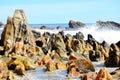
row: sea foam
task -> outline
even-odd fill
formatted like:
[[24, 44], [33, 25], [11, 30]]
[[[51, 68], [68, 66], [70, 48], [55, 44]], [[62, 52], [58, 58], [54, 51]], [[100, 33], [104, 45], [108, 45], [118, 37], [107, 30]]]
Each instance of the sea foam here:
[[44, 32], [57, 33], [60, 31], [64, 31], [65, 34], [69, 34], [74, 35], [78, 32], [79, 32], [79, 31], [83, 33], [85, 38], [83, 39], [87, 40], [87, 35], [90, 34], [99, 42], [105, 41], [110, 44], [113, 43], [118, 43], [116, 42], [120, 41], [120, 30], [108, 29], [101, 29], [97, 26], [95, 25], [91, 25], [93, 26], [87, 26], [82, 28], [74, 29], [50, 29], [52, 30], [48, 29], [36, 29], [38, 28], [34, 29], [32, 30], [34, 30], [41, 33], [42, 35]]

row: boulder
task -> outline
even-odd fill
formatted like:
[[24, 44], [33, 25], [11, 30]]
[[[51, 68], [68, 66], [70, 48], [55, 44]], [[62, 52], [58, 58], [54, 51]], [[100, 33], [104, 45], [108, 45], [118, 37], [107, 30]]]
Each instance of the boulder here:
[[6, 55], [10, 52], [11, 52], [12, 49], [14, 44], [15, 44], [15, 43], [20, 41], [24, 44], [33, 45], [31, 46], [35, 45], [34, 36], [31, 30], [30, 29], [28, 24], [27, 21], [26, 17], [23, 10], [15, 10], [14, 16], [12, 17], [8, 17], [6, 26], [5, 27], [3, 31], [1, 36], [1, 40], [2, 40], [5, 47]]
[[69, 23], [69, 28], [81, 28], [85, 26], [85, 24], [81, 22], [75, 22], [74, 20], [70, 20]]

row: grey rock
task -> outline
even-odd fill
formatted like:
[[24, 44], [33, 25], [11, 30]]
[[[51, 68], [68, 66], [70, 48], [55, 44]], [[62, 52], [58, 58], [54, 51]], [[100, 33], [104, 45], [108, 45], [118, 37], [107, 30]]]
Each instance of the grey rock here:
[[69, 28], [80, 28], [85, 26], [85, 24], [81, 22], [75, 22], [74, 20], [70, 20], [69, 23]]

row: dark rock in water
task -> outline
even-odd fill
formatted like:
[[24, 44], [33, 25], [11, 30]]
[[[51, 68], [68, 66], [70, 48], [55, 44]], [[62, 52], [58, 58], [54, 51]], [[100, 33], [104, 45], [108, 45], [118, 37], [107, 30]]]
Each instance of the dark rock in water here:
[[62, 29], [62, 27], [61, 26], [57, 26], [56, 29]]
[[81, 22], [76, 22], [72, 20], [70, 20], [69, 23], [69, 28], [80, 28], [85, 26], [85, 24]]
[[35, 44], [34, 40], [34, 36], [31, 30], [30, 29], [28, 24], [27, 23], [26, 17], [23, 10], [16, 10], [14, 14], [13, 19], [12, 17], [8, 17], [6, 26], [5, 27], [2, 33], [1, 40], [2, 40], [5, 47], [6, 54], [7, 53], [9, 53], [12, 49], [15, 43], [18, 42], [22, 42], [24, 44], [34, 45]]
[[0, 24], [0, 26], [3, 26], [4, 25], [1, 21]]
[[46, 29], [48, 27], [44, 26], [41, 26], [40, 29]]
[[96, 24], [96, 25], [101, 27], [98, 29], [120, 29], [120, 24], [112, 21], [105, 21], [107, 22], [101, 21], [97, 21]]

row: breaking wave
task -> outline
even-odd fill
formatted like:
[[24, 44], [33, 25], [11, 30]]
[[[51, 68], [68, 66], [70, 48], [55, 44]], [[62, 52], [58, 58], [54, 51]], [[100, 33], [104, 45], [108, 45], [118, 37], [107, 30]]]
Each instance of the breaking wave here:
[[95, 25], [91, 25], [93, 26], [87, 26], [82, 28], [76, 29], [36, 29], [38, 28], [34, 29], [32, 30], [34, 30], [41, 33], [42, 35], [44, 32], [57, 33], [60, 31], [64, 31], [65, 34], [69, 34], [74, 35], [78, 32], [79, 32], [79, 31], [83, 33], [85, 38], [83, 39], [87, 40], [87, 35], [90, 34], [99, 42], [105, 41], [110, 44], [113, 43], [115, 43], [119, 41], [120, 39], [120, 30], [112, 29], [110, 29], [106, 28], [108, 29], [104, 28], [106, 29], [101, 29], [101, 28]]

